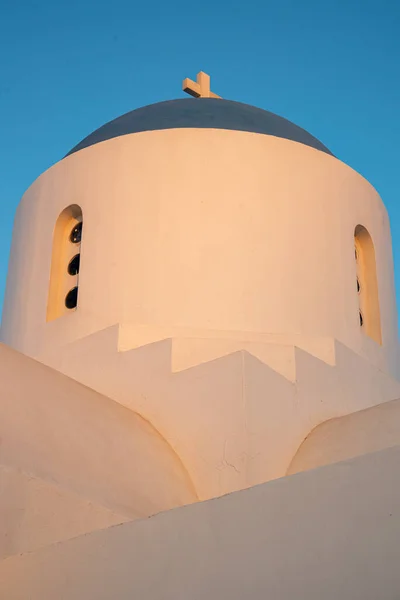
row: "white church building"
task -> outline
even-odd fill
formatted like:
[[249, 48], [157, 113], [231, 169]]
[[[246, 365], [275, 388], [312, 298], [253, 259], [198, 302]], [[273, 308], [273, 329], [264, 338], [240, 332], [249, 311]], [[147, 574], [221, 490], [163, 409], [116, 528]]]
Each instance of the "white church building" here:
[[30, 186], [16, 212], [0, 337], [0, 600], [400, 600], [400, 359], [390, 226], [386, 208], [375, 189], [308, 132], [269, 111], [222, 99], [210, 91], [210, 77], [200, 72], [196, 82], [185, 80], [182, 88], [194, 97], [147, 105], [111, 121], [88, 136]]

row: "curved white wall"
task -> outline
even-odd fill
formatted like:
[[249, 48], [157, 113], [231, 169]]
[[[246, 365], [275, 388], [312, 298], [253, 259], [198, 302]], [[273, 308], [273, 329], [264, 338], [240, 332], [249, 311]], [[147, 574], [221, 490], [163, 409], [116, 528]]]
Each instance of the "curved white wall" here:
[[[3, 319], [2, 340], [33, 357], [52, 348], [118, 322], [131, 324], [214, 331], [223, 337], [225, 332], [302, 334], [335, 337], [382, 369], [395, 374], [397, 367], [397, 327], [390, 229], [387, 213], [377, 192], [364, 178], [335, 158], [304, 145], [279, 138], [245, 132], [199, 129], [178, 129], [133, 134], [103, 142], [65, 158], [42, 175], [25, 194], [17, 211]], [[53, 229], [60, 212], [72, 203], [81, 206], [84, 220], [78, 310], [46, 324], [46, 315]], [[360, 331], [354, 253], [354, 229], [360, 223], [370, 232], [375, 248], [382, 336], [382, 347]]]
[[312, 430], [299, 447], [287, 471], [288, 475], [343, 461], [358, 456], [369, 454], [400, 445], [400, 400], [393, 400], [347, 415], [325, 421]]

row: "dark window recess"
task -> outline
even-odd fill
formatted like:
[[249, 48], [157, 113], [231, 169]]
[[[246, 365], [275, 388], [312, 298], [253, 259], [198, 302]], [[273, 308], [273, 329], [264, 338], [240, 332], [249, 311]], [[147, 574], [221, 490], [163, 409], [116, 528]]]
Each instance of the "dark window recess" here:
[[80, 254], [76, 254], [71, 260], [68, 265], [68, 273], [72, 276], [76, 275], [79, 273], [80, 263]]
[[68, 293], [65, 299], [65, 306], [69, 309], [71, 309], [76, 308], [77, 304], [78, 294], [78, 287], [73, 287]]
[[359, 319], [360, 325], [362, 328], [363, 324], [363, 316], [360, 310], [359, 312]]
[[[357, 279], [357, 291], [359, 294], [360, 290], [360, 284], [358, 278]], [[79, 262], [78, 264], [78, 271], [79, 269]]]
[[73, 228], [70, 234], [70, 241], [75, 244], [77, 244], [81, 242], [82, 234], [82, 222], [80, 222]]

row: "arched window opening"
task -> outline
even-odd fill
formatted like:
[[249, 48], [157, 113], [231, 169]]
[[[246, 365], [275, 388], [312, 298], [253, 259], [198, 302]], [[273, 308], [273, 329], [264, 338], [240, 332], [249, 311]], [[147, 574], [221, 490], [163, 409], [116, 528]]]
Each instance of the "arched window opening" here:
[[47, 321], [53, 320], [77, 308], [78, 300], [78, 282], [80, 267], [80, 250], [82, 238], [82, 212], [79, 206], [71, 205], [62, 211], [58, 218], [54, 229], [51, 267], [47, 313]]
[[355, 229], [354, 235], [355, 249], [356, 273], [356, 287], [358, 295], [359, 305], [359, 324], [363, 331], [370, 337], [380, 344], [382, 343], [380, 314], [375, 253], [373, 242], [371, 237], [367, 230], [362, 225], [358, 225]]

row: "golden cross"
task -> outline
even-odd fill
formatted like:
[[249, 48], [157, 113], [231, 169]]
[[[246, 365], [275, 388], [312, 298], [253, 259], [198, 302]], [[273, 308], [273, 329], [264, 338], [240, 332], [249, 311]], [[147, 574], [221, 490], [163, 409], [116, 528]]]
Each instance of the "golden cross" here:
[[197, 74], [197, 81], [195, 82], [188, 78], [184, 79], [182, 87], [183, 91], [197, 98], [199, 97], [206, 98], [222, 98], [210, 91], [210, 76], [202, 71]]

